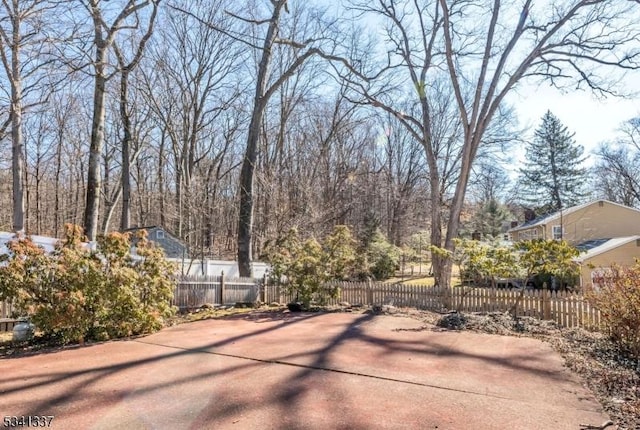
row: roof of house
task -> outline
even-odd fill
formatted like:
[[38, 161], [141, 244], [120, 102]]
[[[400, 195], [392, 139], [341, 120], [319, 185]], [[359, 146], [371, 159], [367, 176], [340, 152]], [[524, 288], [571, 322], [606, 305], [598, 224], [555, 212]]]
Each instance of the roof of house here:
[[[130, 232], [143, 230], [160, 229], [164, 231], [166, 235], [167, 235], [184, 246], [187, 247], [186, 243], [175, 235], [170, 232], [165, 228], [161, 226], [153, 225], [150, 226], [135, 227], [131, 227], [123, 231], [128, 232]], [[150, 238], [149, 239], [153, 240], [156, 238]]]
[[[52, 252], [55, 248], [55, 246], [60, 239], [50, 237], [30, 235], [30, 237], [34, 243], [43, 248], [47, 252]], [[16, 234], [11, 232], [0, 232], [0, 254], [7, 253], [6, 243], [15, 239], [16, 239]]]
[[[48, 253], [54, 251], [57, 243], [64, 239], [60, 239], [52, 237], [36, 235], [28, 235], [34, 243], [44, 249], [44, 251]], [[4, 232], [0, 231], [0, 254], [4, 254], [8, 253], [7, 243], [11, 241], [16, 239], [16, 233], [10, 232]], [[95, 242], [93, 244], [84, 242], [82, 244], [83, 247], [87, 247], [94, 250]]]
[[640, 235], [635, 235], [633, 236], [629, 236], [613, 238], [607, 238], [591, 240], [583, 242], [575, 246], [583, 252], [575, 261], [582, 262], [596, 256], [636, 240], [640, 239]]
[[509, 232], [514, 232], [538, 226], [543, 226], [554, 220], [585, 208], [599, 202], [603, 202], [635, 211], [640, 213], [640, 210], [607, 200], [599, 199], [584, 204], [578, 205], [543, 215], [520, 225], [510, 229]]
[[149, 226], [131, 227], [124, 230], [125, 231], [132, 231], [147, 230], [151, 229], [158, 228], [165, 230], [163, 227], [155, 225], [151, 225]]

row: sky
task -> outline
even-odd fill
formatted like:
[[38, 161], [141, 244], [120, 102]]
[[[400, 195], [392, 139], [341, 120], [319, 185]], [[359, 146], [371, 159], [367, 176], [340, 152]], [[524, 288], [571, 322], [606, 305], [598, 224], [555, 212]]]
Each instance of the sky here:
[[[585, 155], [595, 150], [600, 143], [615, 140], [619, 128], [623, 122], [634, 117], [640, 116], [640, 98], [626, 99], [611, 97], [604, 100], [599, 100], [588, 91], [574, 91], [563, 94], [558, 90], [545, 84], [539, 85], [524, 85], [511, 95], [508, 101], [516, 110], [521, 127], [530, 126], [530, 135], [540, 125], [542, 116], [549, 110], [574, 134], [575, 142], [585, 147]], [[626, 77], [630, 88], [634, 82], [640, 82], [640, 74]]]
[[[619, 90], [625, 93], [636, 93], [635, 99], [622, 99], [611, 96], [603, 100], [598, 100], [589, 90], [574, 90], [563, 93], [546, 83], [527, 83], [526, 79], [519, 82], [516, 89], [512, 90], [505, 101], [516, 110], [520, 128], [529, 127], [527, 139], [532, 137], [535, 129], [540, 123], [543, 115], [549, 110], [573, 133], [576, 142], [585, 148], [585, 156], [594, 152], [600, 143], [615, 140], [622, 123], [634, 117], [640, 117], [640, 71], [630, 71], [619, 83]], [[367, 14], [366, 18], [372, 28], [383, 29], [374, 16]], [[517, 148], [513, 155], [516, 163], [524, 160], [524, 148]], [[595, 157], [589, 157], [586, 162], [587, 167], [594, 163]], [[507, 169], [512, 170], [521, 167], [512, 163]], [[611, 78], [620, 79], [621, 75], [618, 70]], [[541, 5], [544, 9], [544, 0]]]

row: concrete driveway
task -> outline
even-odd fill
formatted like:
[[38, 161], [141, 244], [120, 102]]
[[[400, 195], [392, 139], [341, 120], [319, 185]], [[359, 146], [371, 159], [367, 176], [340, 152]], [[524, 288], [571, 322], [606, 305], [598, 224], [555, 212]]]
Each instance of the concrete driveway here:
[[54, 415], [52, 429], [374, 429], [580, 429], [580, 425], [599, 425], [608, 419], [590, 393], [582, 387], [577, 378], [562, 366], [562, 359], [548, 345], [533, 339], [435, 330], [414, 319], [379, 315], [342, 313], [322, 314], [257, 313], [180, 325], [146, 337], [125, 341], [117, 341], [25, 357], [0, 360], [0, 417], [20, 415]]

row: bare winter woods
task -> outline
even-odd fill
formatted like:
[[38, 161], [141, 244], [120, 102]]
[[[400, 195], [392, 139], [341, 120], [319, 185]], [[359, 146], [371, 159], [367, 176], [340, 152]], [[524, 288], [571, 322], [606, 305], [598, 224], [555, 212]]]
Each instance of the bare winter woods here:
[[[616, 74], [639, 67], [637, 2], [594, 0], [537, 2], [531, 1], [470, 0], [313, 2], [277, 0], [226, 1], [82, 0], [5, 0], [0, 9], [0, 230], [24, 230], [33, 234], [61, 236], [63, 223], [81, 224], [89, 236], [136, 226], [161, 225], [188, 243], [193, 257], [239, 256], [241, 261], [260, 256], [266, 242], [295, 225], [304, 234], [322, 236], [338, 224], [348, 224], [356, 234], [377, 225], [393, 244], [403, 245], [413, 233], [427, 231], [431, 244], [450, 249], [460, 232], [466, 205], [479, 204], [503, 174], [496, 166], [506, 161], [520, 137], [515, 114], [518, 107], [505, 105], [505, 98], [522, 80], [544, 82], [566, 89], [584, 88], [602, 94], [617, 93]], [[433, 260], [437, 279], [446, 284], [448, 261]]]

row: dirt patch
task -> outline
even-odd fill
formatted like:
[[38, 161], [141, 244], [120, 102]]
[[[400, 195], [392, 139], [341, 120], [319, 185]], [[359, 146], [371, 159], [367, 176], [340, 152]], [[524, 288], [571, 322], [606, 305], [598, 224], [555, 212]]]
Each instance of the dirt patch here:
[[206, 306], [206, 305], [200, 308], [178, 313], [168, 321], [166, 325], [169, 326], [196, 321], [226, 317], [238, 314], [245, 314], [253, 311], [254, 309], [246, 307], [235, 307], [231, 306], [223, 307]]

